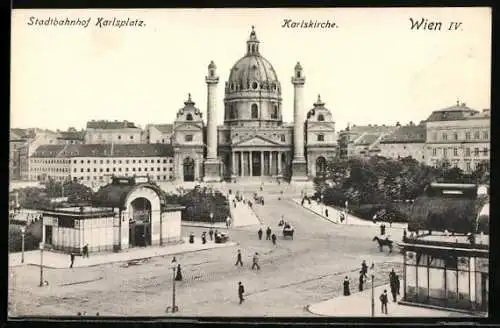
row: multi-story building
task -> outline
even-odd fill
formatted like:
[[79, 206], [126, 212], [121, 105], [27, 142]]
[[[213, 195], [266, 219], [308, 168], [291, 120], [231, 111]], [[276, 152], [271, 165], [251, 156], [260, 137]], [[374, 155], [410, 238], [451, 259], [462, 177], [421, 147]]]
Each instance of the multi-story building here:
[[173, 124], [148, 124], [145, 128], [144, 134], [145, 140], [143, 140], [143, 143], [171, 143], [172, 136], [174, 131], [173, 130]]
[[423, 122], [417, 125], [411, 122], [407, 126], [402, 126], [398, 129], [382, 138], [376, 148], [379, 149], [378, 155], [388, 158], [397, 159], [410, 157], [420, 162], [425, 162], [425, 148], [426, 128]]
[[29, 180], [30, 174], [30, 158], [37, 148], [42, 145], [48, 145], [57, 144], [58, 133], [56, 132], [44, 129], [32, 128], [27, 129], [13, 128], [10, 132], [11, 142], [10, 140], [11, 155], [12, 157], [9, 162], [11, 166], [9, 170], [13, 175], [11, 175], [11, 180]]
[[398, 122], [395, 126], [377, 125], [358, 126], [356, 125], [348, 126], [346, 129], [339, 132], [338, 140], [339, 150], [339, 157], [342, 158], [365, 157], [379, 154], [378, 143], [387, 135], [389, 135], [395, 131], [401, 126]]
[[118, 144], [137, 144], [142, 142], [143, 137], [143, 133], [142, 129], [131, 122], [125, 121], [113, 121], [101, 120], [97, 121], [94, 120], [87, 122], [86, 131], [84, 140], [85, 144], [109, 144], [113, 143]]
[[133, 177], [135, 175], [148, 176], [156, 182], [174, 180], [173, 150], [171, 145], [162, 144], [70, 144], [68, 145], [45, 145], [39, 147], [31, 159], [31, 174], [33, 179], [42, 181], [53, 179], [61, 181], [67, 179], [75, 180], [90, 185], [108, 183], [113, 175]]
[[460, 104], [458, 101], [456, 105], [443, 109], [434, 111], [426, 121], [426, 164], [434, 166], [445, 160], [453, 166], [457, 167], [468, 173], [474, 170], [477, 164], [484, 161], [489, 161], [490, 157], [490, 124], [491, 118], [489, 109], [486, 109], [481, 112], [467, 107], [465, 103]]
[[57, 143], [60, 144], [80, 144], [84, 143], [85, 134], [85, 130], [79, 131], [78, 131], [74, 128], [70, 128], [66, 131], [57, 131], [59, 135], [57, 138]]

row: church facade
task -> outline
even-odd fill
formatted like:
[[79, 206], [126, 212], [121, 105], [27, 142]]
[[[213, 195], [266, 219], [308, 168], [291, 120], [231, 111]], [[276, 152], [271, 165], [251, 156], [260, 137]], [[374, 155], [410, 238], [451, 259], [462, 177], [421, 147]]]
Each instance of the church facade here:
[[246, 54], [233, 65], [224, 86], [224, 117], [223, 124], [218, 126], [216, 120], [218, 113], [216, 108], [219, 79], [215, 62], [210, 62], [206, 78], [207, 88], [207, 120], [205, 126], [202, 112], [196, 107], [190, 96], [184, 107], [179, 110], [173, 128], [172, 144], [174, 149], [175, 177], [179, 180], [196, 180], [215, 181], [228, 180], [237, 181], [243, 178], [261, 178], [306, 180], [317, 175], [324, 169], [328, 158], [336, 156], [337, 144], [335, 133], [335, 124], [331, 113], [319, 97], [311, 110], [307, 111], [303, 101], [303, 91], [306, 79], [300, 62], [295, 66], [291, 82], [294, 86], [294, 121], [291, 125], [283, 122], [283, 112], [281, 83], [271, 63], [261, 55], [259, 41], [253, 28], [246, 45]]

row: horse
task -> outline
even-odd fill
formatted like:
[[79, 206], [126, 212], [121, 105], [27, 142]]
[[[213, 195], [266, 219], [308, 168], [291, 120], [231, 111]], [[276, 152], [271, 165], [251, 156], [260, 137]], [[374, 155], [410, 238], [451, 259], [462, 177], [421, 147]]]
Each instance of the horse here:
[[371, 240], [373, 241], [377, 241], [378, 243], [380, 252], [384, 251], [383, 250], [383, 246], [388, 246], [389, 250], [389, 253], [392, 253], [393, 247], [393, 241], [388, 239], [389, 238], [384, 239], [380, 238], [377, 236], [376, 236]]

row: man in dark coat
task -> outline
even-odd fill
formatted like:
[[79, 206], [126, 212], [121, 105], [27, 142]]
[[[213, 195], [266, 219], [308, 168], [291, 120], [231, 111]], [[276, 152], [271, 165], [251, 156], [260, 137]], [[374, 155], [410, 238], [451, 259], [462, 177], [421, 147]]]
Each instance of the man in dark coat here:
[[387, 314], [388, 314], [387, 307], [388, 299], [387, 290], [384, 290], [383, 294], [380, 295], [381, 307], [381, 312]]
[[272, 231], [270, 227], [268, 225], [268, 228], [266, 230], [266, 240], [271, 240], [271, 233]]
[[385, 224], [381, 224], [380, 227], [380, 233], [381, 235], [385, 235]]
[[395, 278], [391, 278], [390, 284], [390, 288], [393, 301], [393, 302], [397, 302], [397, 297], [396, 299], [397, 291], [396, 278], [394, 277]]
[[396, 291], [397, 295], [400, 295], [400, 282], [399, 275], [396, 275], [395, 277]]
[[258, 237], [260, 241], [262, 238], [263, 233], [262, 228], [259, 228], [258, 233]]
[[206, 232], [203, 232], [201, 236], [202, 242], [202, 244], [206, 244]]
[[277, 239], [276, 234], [273, 233], [271, 237], [273, 245], [277, 245], [276, 244]]
[[75, 256], [75, 255], [72, 251], [70, 254], [70, 268], [72, 268], [74, 264]]
[[239, 263], [241, 267], [242, 265], [243, 267], [242, 258], [241, 250], [238, 250], [237, 253], [237, 260], [235, 264], [237, 266]]
[[211, 241], [213, 241], [214, 232], [212, 228], [210, 228], [209, 231], [209, 236]]
[[244, 300], [243, 296], [244, 292], [244, 287], [242, 283], [240, 282], [238, 282], [238, 292], [239, 300], [239, 304], [243, 304], [242, 303]]
[[260, 267], [258, 261], [259, 263], [258, 253], [256, 252], [253, 257], [253, 263], [251, 269], [257, 268], [257, 270], [260, 270]]
[[329, 216], [329, 212], [327, 207], [325, 210], [325, 216], [328, 217]]
[[83, 247], [83, 257], [87, 257], [87, 258], [89, 257], [88, 248], [88, 244], [85, 244]]
[[181, 266], [182, 265], [178, 264], [175, 278], [176, 281], [182, 281], [182, 277]]

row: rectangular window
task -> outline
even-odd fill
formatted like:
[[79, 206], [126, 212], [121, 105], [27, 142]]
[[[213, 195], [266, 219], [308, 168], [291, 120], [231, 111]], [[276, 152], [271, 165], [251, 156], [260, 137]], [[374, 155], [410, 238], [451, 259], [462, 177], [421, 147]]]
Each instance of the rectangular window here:
[[320, 134], [318, 135], [317, 136], [317, 141], [321, 142], [324, 141], [324, 135]]
[[136, 160], [132, 160], [132, 163], [135, 164], [136, 162]]
[[437, 156], [437, 148], [433, 148], [432, 151], [432, 156]]
[[157, 161], [157, 163], [160, 163], [161, 162], [159, 158]]
[[454, 156], [458, 156], [458, 149], [456, 148], [453, 149]]
[[[135, 172], [136, 170], [135, 166], [133, 169], [132, 167], [132, 171]], [[128, 170], [127, 169], [127, 171], [128, 171]]]
[[172, 164], [173, 163], [173, 159], [169, 159], [169, 163]]
[[466, 138], [466, 140], [470, 140], [471, 138], [471, 133], [470, 132], [466, 132], [465, 136]]
[[165, 160], [164, 158], [163, 163], [166, 164], [167, 162], [166, 158]]
[[465, 148], [465, 156], [468, 157], [471, 155], [471, 149], [469, 148]]
[[447, 151], [448, 149], [447, 148], [443, 148], [443, 157], [447, 157]]
[[479, 156], [479, 148], [474, 148], [474, 156]]
[[447, 135], [448, 134], [444, 133], [442, 135], [442, 140], [446, 141], [447, 139]]
[[470, 162], [466, 162], [466, 172], [471, 172], [471, 163]]
[[454, 140], [458, 140], [458, 133], [455, 132], [454, 134], [453, 132]]
[[488, 148], [483, 148], [483, 150], [484, 156], [488, 156], [489, 152]]
[[487, 131], [483, 131], [483, 138], [484, 140], [488, 140], [488, 138], [489, 136]]
[[185, 141], [188, 142], [194, 141], [193, 140], [193, 135], [185, 135]]
[[480, 132], [479, 131], [475, 131], [474, 134], [474, 139], [476, 139], [476, 140], [480, 138]]

